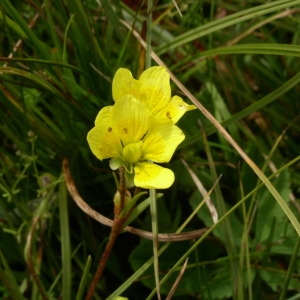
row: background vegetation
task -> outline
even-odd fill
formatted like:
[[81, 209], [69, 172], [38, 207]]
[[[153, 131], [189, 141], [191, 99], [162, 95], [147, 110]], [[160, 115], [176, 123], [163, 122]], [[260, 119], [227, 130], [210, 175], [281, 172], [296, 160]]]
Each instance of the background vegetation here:
[[[190, 215], [195, 214], [184, 231], [212, 226], [203, 237], [183, 242], [160, 243], [160, 248], [166, 249], [159, 258], [162, 299], [167, 297], [185, 259], [189, 257], [188, 264], [172, 299], [300, 299], [299, 225], [300, 169], [299, 159], [300, 123], [300, 72], [300, 17], [300, 1], [283, 0], [271, 1], [177, 1], [182, 18], [171, 0], [153, 1], [152, 50], [196, 99], [191, 98], [185, 90], [172, 83], [173, 93], [197, 104], [200, 109], [190, 112], [179, 121], [187, 137], [168, 166], [177, 174], [175, 184], [158, 201], [159, 232], [175, 232]], [[111, 80], [118, 67], [128, 67], [136, 77], [143, 70], [145, 53], [141, 43], [146, 37], [147, 1], [69, 0], [52, 1], [44, 0], [1, 0], [0, 5], [0, 137], [0, 299], [82, 299], [94, 273], [109, 234], [109, 228], [91, 219], [78, 208], [68, 194], [62, 172], [62, 160], [68, 158], [72, 175], [80, 194], [89, 205], [109, 218], [113, 216], [113, 196], [117, 187], [107, 161], [98, 161], [92, 154], [86, 142], [86, 134], [92, 127], [96, 115], [103, 106], [112, 104]], [[112, 299], [120, 295], [133, 299], [156, 299], [151, 242], [128, 233], [119, 236], [94, 299]], [[148, 208], [131, 225], [146, 230], [151, 230], [151, 219]], [[208, 119], [199, 105], [204, 106], [216, 119]], [[215, 207], [219, 218], [213, 222], [211, 211]], [[240, 149], [233, 148], [228, 136], [236, 141]], [[205, 199], [211, 199], [210, 205], [203, 204]], [[220, 128], [221, 123], [230, 135]]]

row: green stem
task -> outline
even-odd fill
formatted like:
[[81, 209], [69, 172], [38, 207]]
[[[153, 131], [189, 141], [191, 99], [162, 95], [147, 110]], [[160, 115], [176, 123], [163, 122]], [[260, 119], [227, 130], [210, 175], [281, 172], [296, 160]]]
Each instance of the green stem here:
[[154, 263], [155, 281], [158, 299], [162, 299], [160, 297], [160, 284], [159, 273], [158, 250], [159, 246], [158, 239], [158, 226], [157, 209], [156, 194], [156, 190], [154, 189], [150, 189], [150, 208], [152, 224], [153, 242], [153, 249]]
[[[159, 274], [158, 251], [158, 229], [157, 210], [156, 197], [156, 193], [155, 189], [150, 189], [150, 207], [152, 224], [153, 240], [153, 249], [154, 263], [155, 281], [157, 293], [157, 296], [159, 300], [161, 299], [160, 295], [159, 278]], [[147, 17], [147, 29], [146, 42], [147, 44], [145, 61], [146, 69], [151, 67], [151, 55], [152, 47], [151, 49], [152, 39], [152, 16], [153, 4], [153, 0], [148, 0]]]

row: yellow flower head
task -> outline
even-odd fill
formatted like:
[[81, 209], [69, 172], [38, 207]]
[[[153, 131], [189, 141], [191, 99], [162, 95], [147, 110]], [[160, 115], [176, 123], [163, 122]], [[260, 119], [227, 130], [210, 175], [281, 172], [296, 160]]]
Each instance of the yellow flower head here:
[[130, 95], [146, 105], [154, 116], [161, 118], [166, 118], [171, 119], [174, 124], [182, 117], [185, 112], [197, 108], [193, 105], [189, 105], [182, 100], [179, 96], [175, 96], [171, 97], [170, 77], [166, 69], [160, 66], [157, 66], [146, 69], [140, 76], [138, 80], [134, 79], [131, 73], [128, 69], [122, 68], [118, 69], [113, 79], [112, 88], [113, 98], [116, 103], [126, 95]]
[[149, 160], [158, 163], [162, 163], [169, 162], [176, 148], [184, 140], [184, 135], [182, 131], [168, 119], [154, 117], [146, 105], [140, 101], [135, 99], [134, 95], [126, 94], [119, 98], [113, 106], [107, 106], [100, 110], [95, 121], [95, 127], [89, 131], [87, 138], [90, 147], [95, 156], [101, 160], [111, 158], [110, 165], [112, 169], [116, 169], [124, 165], [127, 173], [133, 175], [133, 182], [135, 186], [146, 188], [153, 188], [162, 189], [170, 187], [174, 181], [174, 175], [172, 171], [168, 169], [149, 162]]

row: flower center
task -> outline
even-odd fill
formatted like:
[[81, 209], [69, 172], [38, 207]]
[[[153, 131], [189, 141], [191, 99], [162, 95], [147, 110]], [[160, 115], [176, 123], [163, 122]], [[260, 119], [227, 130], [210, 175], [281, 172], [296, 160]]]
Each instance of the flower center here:
[[142, 153], [141, 152], [141, 147], [143, 143], [144, 142], [140, 141], [136, 143], [132, 143], [125, 146], [122, 152], [122, 157], [123, 155], [124, 162], [131, 163], [135, 163], [139, 161], [141, 157]]

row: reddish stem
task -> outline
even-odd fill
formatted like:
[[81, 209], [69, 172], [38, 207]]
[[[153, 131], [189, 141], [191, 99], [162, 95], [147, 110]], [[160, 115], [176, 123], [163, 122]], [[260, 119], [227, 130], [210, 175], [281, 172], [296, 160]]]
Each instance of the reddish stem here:
[[95, 274], [93, 279], [89, 287], [85, 300], [89, 300], [92, 299], [94, 293], [97, 285], [102, 275], [109, 257], [117, 237], [120, 233], [123, 227], [124, 221], [125, 223], [126, 218], [118, 219], [115, 218], [114, 221], [109, 238], [104, 251], [101, 258]]
[[98, 283], [102, 275], [111, 252], [114, 245], [117, 237], [122, 230], [123, 226], [125, 222], [129, 216], [130, 212], [124, 216], [120, 218], [120, 214], [123, 210], [125, 205], [126, 189], [125, 168], [121, 166], [119, 170], [120, 178], [119, 190], [120, 196], [120, 202], [119, 207], [115, 206], [114, 213], [115, 213], [114, 220], [111, 230], [109, 238], [104, 251], [100, 260], [96, 271], [92, 281], [89, 287], [85, 300], [89, 300], [92, 299]]

